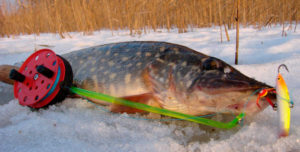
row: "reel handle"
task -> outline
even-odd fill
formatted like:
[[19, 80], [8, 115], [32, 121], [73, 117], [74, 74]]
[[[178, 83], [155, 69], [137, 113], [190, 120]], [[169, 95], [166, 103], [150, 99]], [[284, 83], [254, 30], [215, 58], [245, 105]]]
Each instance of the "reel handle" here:
[[24, 82], [25, 78], [25, 76], [21, 73], [14, 69], [13, 68], [10, 72], [9, 77], [10, 79], [20, 82]]
[[54, 72], [48, 68], [43, 65], [40, 65], [36, 67], [37, 72], [38, 72], [43, 75], [47, 77], [47, 78], [51, 78], [54, 74]]

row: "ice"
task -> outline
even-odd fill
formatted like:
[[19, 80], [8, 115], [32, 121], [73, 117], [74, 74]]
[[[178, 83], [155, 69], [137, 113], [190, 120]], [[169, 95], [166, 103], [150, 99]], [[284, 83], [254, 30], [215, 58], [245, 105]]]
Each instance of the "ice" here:
[[[240, 65], [234, 66], [244, 74], [274, 86], [278, 66], [283, 63], [287, 65], [291, 72], [282, 72], [289, 88], [295, 106], [291, 111], [291, 127], [289, 136], [279, 139], [277, 135], [277, 113], [270, 108], [257, 115], [251, 122], [233, 130], [208, 129], [195, 123], [182, 121], [162, 121], [137, 119], [141, 116], [122, 114], [113, 114], [102, 110], [85, 100], [77, 99], [66, 99], [62, 103], [52, 106], [48, 109], [37, 111], [33, 111], [26, 107], [20, 106], [16, 100], [4, 101], [4, 94], [1, 94], [1, 103], [7, 103], [0, 106], [0, 151], [52, 151], [125, 151], [181, 151], [199, 151], [203, 152], [220, 151], [224, 152], [241, 151], [264, 151], [268, 152], [279, 151], [300, 151], [300, 110], [299, 106], [300, 88], [300, 58], [300, 50], [298, 46], [300, 42], [300, 32], [288, 31], [286, 37], [281, 36], [281, 27], [277, 26], [272, 28], [264, 28], [260, 30], [252, 28], [240, 28]], [[48, 47], [57, 53], [62, 54], [91, 46], [109, 43], [139, 40], [164, 41], [184, 45], [208, 55], [215, 56], [233, 65], [234, 61], [235, 45], [235, 30], [228, 30], [231, 41], [227, 42], [223, 33], [223, 43], [220, 42], [219, 28], [211, 28], [195, 29], [191, 32], [179, 34], [174, 29], [170, 32], [163, 30], [135, 36], [130, 36], [128, 31], [113, 31], [106, 31], [96, 32], [92, 35], [84, 35], [80, 33], [68, 33], [72, 36], [62, 39], [57, 35], [52, 34], [30, 35], [24, 35], [13, 38], [0, 38], [0, 64], [12, 64], [23, 61], [35, 50]], [[0, 92], [6, 91], [12, 93], [12, 88], [0, 83]]]

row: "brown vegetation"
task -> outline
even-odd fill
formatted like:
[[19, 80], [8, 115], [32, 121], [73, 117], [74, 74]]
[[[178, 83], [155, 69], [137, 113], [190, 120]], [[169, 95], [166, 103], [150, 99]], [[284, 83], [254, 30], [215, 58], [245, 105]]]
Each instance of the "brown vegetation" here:
[[[6, 0], [2, 0], [0, 11], [0, 36], [6, 36], [24, 34], [37, 34], [45, 32], [59, 33], [62, 37], [68, 32], [83, 31], [86, 35], [96, 30], [107, 29], [113, 30], [126, 29], [130, 30], [131, 34], [139, 34], [143, 32], [147, 33], [151, 29], [155, 31], [159, 28], [165, 28], [169, 30], [173, 28], [177, 28], [179, 32], [185, 32], [191, 28], [218, 26], [232, 29], [235, 25], [236, 9], [235, 0], [16, 0], [16, 5], [9, 5]], [[300, 0], [241, 0], [239, 8], [239, 22], [244, 26], [252, 25], [258, 28], [275, 24], [287, 25], [291, 26], [293, 21], [297, 23], [300, 17]]]

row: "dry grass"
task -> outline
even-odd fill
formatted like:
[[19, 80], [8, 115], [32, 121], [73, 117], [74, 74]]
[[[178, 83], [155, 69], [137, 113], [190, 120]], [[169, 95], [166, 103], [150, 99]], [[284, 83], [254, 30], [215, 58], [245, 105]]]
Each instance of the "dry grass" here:
[[[173, 28], [177, 28], [179, 32], [186, 32], [188, 29], [193, 28], [217, 26], [229, 28], [233, 28], [235, 24], [236, 9], [235, 0], [16, 0], [16, 5], [9, 5], [6, 0], [2, 0], [0, 10], [0, 36], [6, 36], [24, 34], [37, 34], [45, 32], [59, 33], [63, 38], [69, 32], [78, 31], [82, 31], [86, 34], [89, 34], [96, 30], [107, 29], [113, 30], [124, 29], [129, 29], [132, 34], [139, 34], [143, 32], [147, 33], [150, 29], [155, 31], [159, 28], [165, 28], [169, 30]], [[293, 21], [297, 23], [300, 17], [300, 4], [299, 0], [240, 0], [240, 23], [244, 26], [252, 25], [258, 28], [275, 24], [280, 24], [286, 26], [291, 26]]]

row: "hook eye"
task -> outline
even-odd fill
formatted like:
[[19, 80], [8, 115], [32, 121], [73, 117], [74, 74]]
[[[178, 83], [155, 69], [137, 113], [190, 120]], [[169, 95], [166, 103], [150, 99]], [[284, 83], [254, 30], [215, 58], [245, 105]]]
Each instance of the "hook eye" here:
[[283, 67], [289, 72], [289, 71], [286, 65], [284, 64], [280, 64], [282, 65], [279, 65], [278, 69], [278, 73], [280, 73], [280, 68]]

